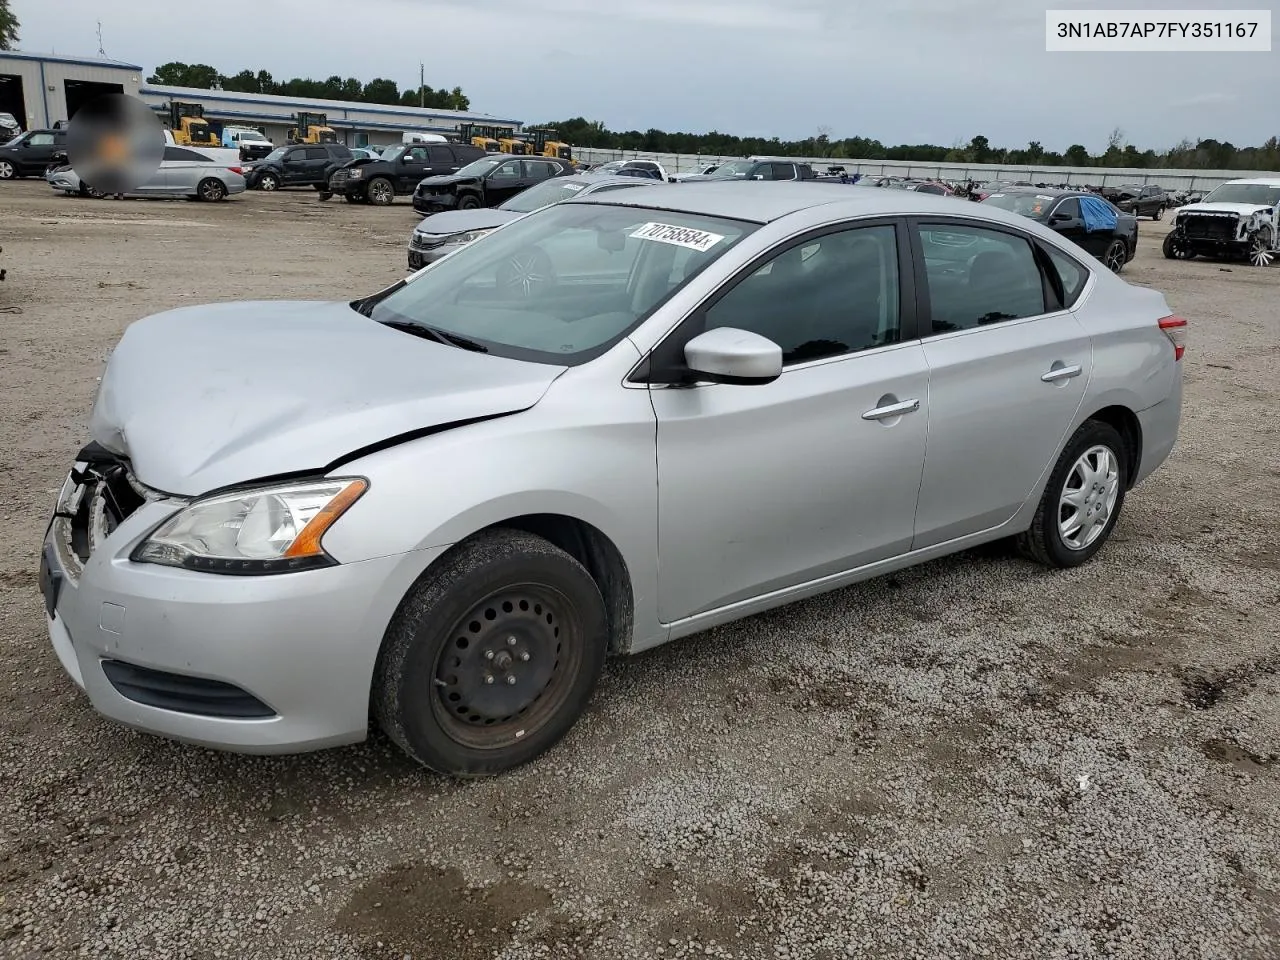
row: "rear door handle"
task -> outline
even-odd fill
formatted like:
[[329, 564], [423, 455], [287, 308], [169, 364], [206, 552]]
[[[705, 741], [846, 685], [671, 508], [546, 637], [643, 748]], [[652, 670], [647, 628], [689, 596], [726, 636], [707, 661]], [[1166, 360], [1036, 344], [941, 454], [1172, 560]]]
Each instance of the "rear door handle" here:
[[1082, 367], [1078, 364], [1073, 365], [1056, 367], [1041, 376], [1043, 382], [1051, 383], [1075, 377], [1082, 373]]
[[921, 405], [918, 399], [910, 399], [873, 409], [862, 414], [862, 419], [870, 421], [878, 421], [897, 417], [908, 413], [917, 411]]

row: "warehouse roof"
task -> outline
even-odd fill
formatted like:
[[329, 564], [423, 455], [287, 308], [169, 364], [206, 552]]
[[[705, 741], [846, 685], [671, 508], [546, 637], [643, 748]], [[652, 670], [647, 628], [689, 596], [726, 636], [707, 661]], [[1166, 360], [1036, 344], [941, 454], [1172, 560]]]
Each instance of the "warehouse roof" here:
[[143, 67], [137, 65], [102, 57], [70, 56], [51, 54], [41, 54], [16, 51], [0, 51], [0, 59], [11, 59], [57, 63], [97, 67], [115, 68], [137, 72], [143, 72]]
[[296, 97], [150, 84], [143, 84], [139, 94], [203, 101], [223, 102], [235, 104], [312, 109], [330, 113], [336, 110], [388, 116], [405, 120], [420, 120], [433, 117], [442, 119], [466, 121], [475, 120], [518, 126], [522, 121], [500, 118], [490, 114], [472, 111], [461, 111], [439, 108], [425, 108], [301, 97]]

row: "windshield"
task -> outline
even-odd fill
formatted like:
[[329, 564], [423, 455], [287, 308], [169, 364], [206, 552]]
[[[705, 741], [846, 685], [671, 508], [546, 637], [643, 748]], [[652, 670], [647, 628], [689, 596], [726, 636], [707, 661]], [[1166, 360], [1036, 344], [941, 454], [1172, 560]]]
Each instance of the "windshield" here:
[[386, 148], [380, 155], [380, 159], [387, 161], [393, 161], [400, 157], [406, 150], [406, 145], [397, 145]]
[[1227, 202], [1271, 206], [1280, 205], [1280, 186], [1256, 183], [1243, 183], [1237, 184], [1227, 183], [1219, 186], [1204, 197], [1202, 202]]
[[243, 140], [250, 140], [260, 142], [270, 142], [263, 134], [255, 130], [238, 131], [239, 138]]
[[719, 179], [746, 177], [756, 165], [756, 161], [746, 160], [733, 160], [718, 166], [710, 176]]
[[556, 178], [531, 187], [523, 191], [499, 205], [499, 209], [520, 213], [528, 213], [546, 206], [571, 198], [583, 190], [586, 184], [561, 178]]
[[396, 325], [409, 324], [470, 340], [502, 356], [558, 364], [582, 363], [602, 354], [699, 272], [756, 227], [743, 222], [690, 214], [611, 205], [559, 203], [521, 218], [429, 266], [372, 308], [372, 319]]
[[1019, 214], [1037, 219], [1043, 217], [1054, 204], [1055, 196], [1026, 193], [993, 193], [982, 202]]
[[[505, 160], [506, 158], [496, 158], [486, 157], [474, 161], [458, 170], [455, 175], [465, 177], [476, 177], [481, 176]], [[384, 158], [388, 155], [384, 154]]]
[[264, 158], [264, 161], [278, 161], [283, 159], [287, 151], [287, 147], [280, 147], [275, 149]]

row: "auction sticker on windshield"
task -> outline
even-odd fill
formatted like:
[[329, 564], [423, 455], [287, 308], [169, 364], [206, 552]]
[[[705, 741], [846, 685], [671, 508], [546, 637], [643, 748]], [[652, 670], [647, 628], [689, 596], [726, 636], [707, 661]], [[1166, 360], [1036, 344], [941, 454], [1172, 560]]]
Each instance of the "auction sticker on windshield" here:
[[631, 238], [642, 239], [671, 244], [692, 249], [699, 252], [704, 252], [726, 238], [722, 235], [696, 229], [654, 222], [648, 222], [629, 235]]

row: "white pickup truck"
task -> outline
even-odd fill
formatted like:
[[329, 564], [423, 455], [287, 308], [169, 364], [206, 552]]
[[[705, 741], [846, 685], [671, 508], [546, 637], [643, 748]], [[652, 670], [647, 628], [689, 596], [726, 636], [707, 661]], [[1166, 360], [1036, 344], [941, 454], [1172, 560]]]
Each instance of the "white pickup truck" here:
[[1280, 251], [1280, 178], [1250, 178], [1229, 181], [1221, 184], [1200, 201], [1179, 208], [1170, 231], [1163, 242], [1163, 254], [1169, 259], [1191, 259], [1199, 255], [1214, 257], [1245, 259], [1260, 267], [1269, 264]]

